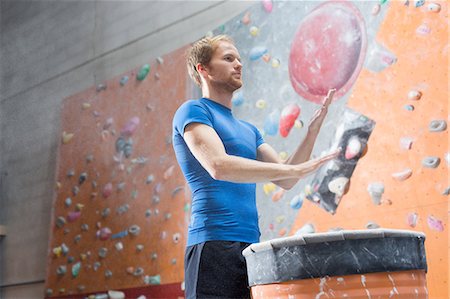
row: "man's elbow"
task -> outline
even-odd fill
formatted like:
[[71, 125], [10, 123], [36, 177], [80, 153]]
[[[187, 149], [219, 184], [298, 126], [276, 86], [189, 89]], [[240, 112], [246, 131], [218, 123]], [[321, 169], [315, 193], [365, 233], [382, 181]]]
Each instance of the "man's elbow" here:
[[222, 160], [224, 159], [215, 159], [209, 163], [208, 168], [207, 170], [210, 176], [215, 180], [224, 180], [226, 177], [226, 163]]

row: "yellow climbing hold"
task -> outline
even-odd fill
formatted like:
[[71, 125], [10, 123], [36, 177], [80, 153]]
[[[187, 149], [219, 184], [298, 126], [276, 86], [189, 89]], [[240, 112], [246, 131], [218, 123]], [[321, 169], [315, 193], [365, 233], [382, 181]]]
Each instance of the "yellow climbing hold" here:
[[262, 109], [266, 108], [266, 101], [262, 99], [261, 99], [257, 101], [255, 105], [258, 109]]
[[272, 183], [267, 183], [263, 185], [263, 190], [266, 195], [270, 194], [271, 192], [275, 191], [276, 187], [276, 185]]
[[89, 103], [83, 103], [82, 105], [82, 109], [84, 109], [85, 110], [90, 108], [91, 106], [91, 104]]
[[279, 153], [279, 156], [281, 160], [286, 160], [288, 157], [288, 153], [284, 151], [283, 151]]
[[256, 36], [259, 34], [259, 28], [255, 26], [250, 27], [250, 31], [249, 29], [251, 35], [255, 37]]
[[65, 144], [69, 143], [74, 136], [74, 133], [68, 133], [65, 131], [63, 131], [62, 137], [62, 141], [64, 145]]

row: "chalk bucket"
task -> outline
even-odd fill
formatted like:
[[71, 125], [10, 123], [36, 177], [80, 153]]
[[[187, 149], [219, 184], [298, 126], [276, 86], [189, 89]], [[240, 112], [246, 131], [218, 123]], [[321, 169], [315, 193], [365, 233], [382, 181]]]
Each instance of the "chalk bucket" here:
[[378, 299], [385, 298], [428, 298], [426, 283], [426, 275], [427, 267], [424, 244], [425, 238], [424, 233], [402, 230], [380, 229], [347, 231], [308, 234], [276, 239], [250, 245], [243, 252], [247, 265], [249, 283], [253, 299], [273, 299], [278, 298], [297, 299], [352, 298]]

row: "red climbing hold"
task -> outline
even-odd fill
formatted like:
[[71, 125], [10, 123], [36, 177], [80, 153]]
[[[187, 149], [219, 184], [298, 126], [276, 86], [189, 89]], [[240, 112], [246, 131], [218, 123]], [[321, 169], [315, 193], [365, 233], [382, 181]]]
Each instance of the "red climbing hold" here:
[[300, 113], [300, 107], [296, 104], [293, 103], [286, 106], [282, 111], [280, 119], [279, 127], [280, 135], [283, 137], [287, 137], [287, 136], [294, 125], [295, 121], [298, 117]]

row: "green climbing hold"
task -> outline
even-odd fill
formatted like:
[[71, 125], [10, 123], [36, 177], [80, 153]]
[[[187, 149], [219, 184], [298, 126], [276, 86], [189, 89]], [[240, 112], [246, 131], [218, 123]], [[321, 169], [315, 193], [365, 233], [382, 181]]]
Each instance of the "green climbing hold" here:
[[150, 71], [150, 65], [148, 64], [146, 64], [142, 66], [137, 75], [137, 80], [141, 81], [144, 80]]
[[79, 262], [75, 263], [72, 267], [72, 277], [75, 278], [78, 276], [81, 266], [81, 264], [82, 263]]
[[384, 4], [389, 0], [380, 0], [380, 4]]

